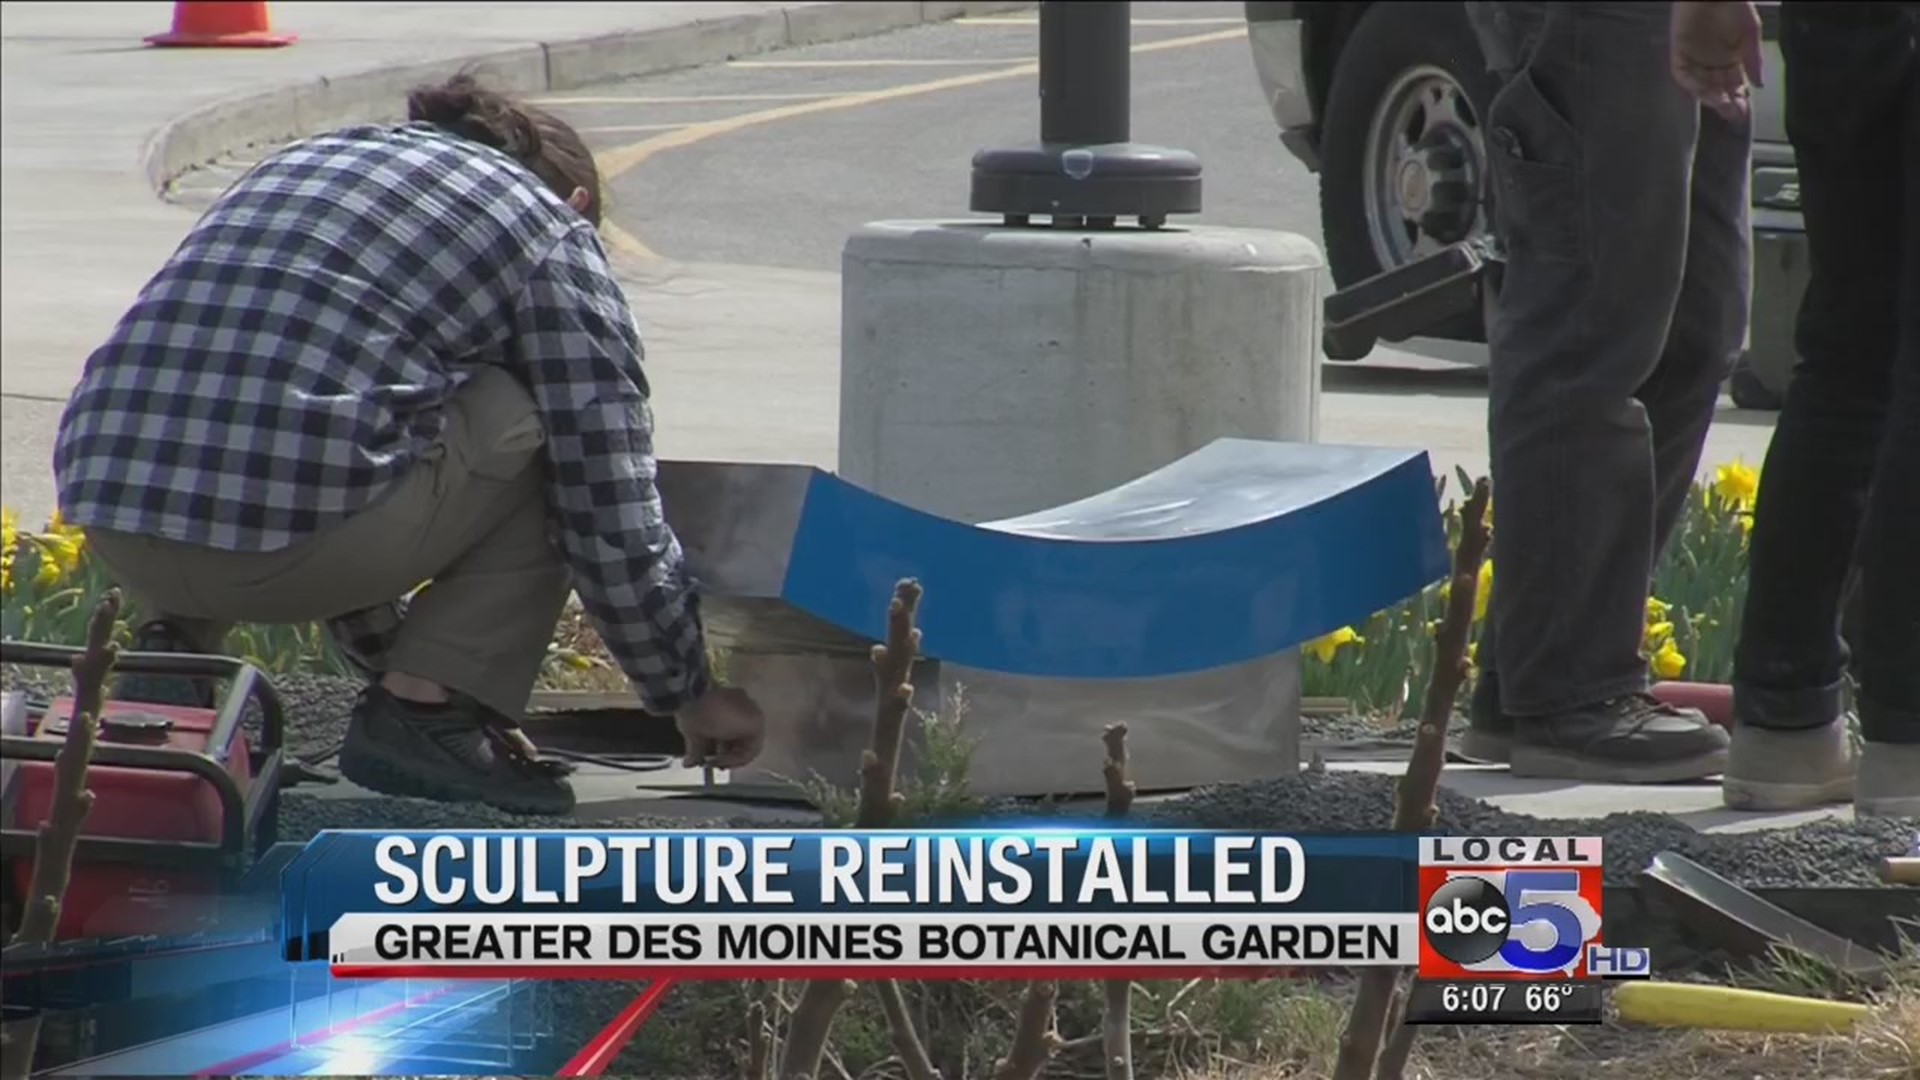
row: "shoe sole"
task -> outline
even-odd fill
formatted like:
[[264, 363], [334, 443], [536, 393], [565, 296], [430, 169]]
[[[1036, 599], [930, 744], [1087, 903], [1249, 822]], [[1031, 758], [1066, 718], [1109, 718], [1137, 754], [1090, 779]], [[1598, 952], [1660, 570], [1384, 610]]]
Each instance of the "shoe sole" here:
[[1854, 799], [1854, 783], [1851, 776], [1838, 777], [1823, 783], [1794, 783], [1750, 781], [1728, 776], [1723, 779], [1723, 803], [1730, 809], [1749, 811], [1791, 811], [1849, 802]]
[[1920, 818], [1920, 796], [1909, 795], [1884, 797], [1862, 796], [1855, 795], [1855, 812], [1857, 817], [1902, 818]]
[[1729, 756], [1724, 749], [1677, 760], [1643, 764], [1621, 764], [1548, 748], [1515, 746], [1511, 755], [1510, 770], [1512, 775], [1523, 778], [1562, 779], [1593, 783], [1643, 784], [1673, 783], [1704, 780], [1723, 773]]
[[1455, 750], [1459, 756], [1475, 763], [1488, 764], [1506, 764], [1510, 762], [1513, 751], [1512, 737], [1493, 734], [1469, 728], [1461, 737]]
[[564, 815], [574, 810], [576, 799], [544, 801], [515, 799], [499, 791], [482, 791], [468, 784], [404, 769], [387, 756], [362, 751], [350, 741], [340, 754], [338, 766], [342, 777], [364, 788], [389, 796], [420, 798], [443, 803], [480, 803], [508, 813], [524, 815]]

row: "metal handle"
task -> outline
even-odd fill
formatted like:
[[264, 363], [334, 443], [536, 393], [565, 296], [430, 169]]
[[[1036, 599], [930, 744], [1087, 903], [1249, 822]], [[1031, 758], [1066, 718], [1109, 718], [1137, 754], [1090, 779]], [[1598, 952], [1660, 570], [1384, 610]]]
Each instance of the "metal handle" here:
[[[256, 805], [250, 807], [234, 780], [219, 762], [208, 756], [178, 749], [97, 744], [89, 763], [93, 765], [194, 774], [212, 785], [221, 804], [221, 839], [218, 843], [82, 836], [75, 852], [105, 861], [174, 864], [184, 861], [195, 864], [210, 863], [225, 867], [243, 860], [248, 855], [246, 839], [267, 804], [268, 783], [278, 783], [280, 751], [267, 751], [264, 768], [251, 787]], [[34, 737], [0, 736], [0, 759], [54, 763], [63, 743]], [[37, 843], [37, 827], [0, 829], [0, 856], [32, 857]]]

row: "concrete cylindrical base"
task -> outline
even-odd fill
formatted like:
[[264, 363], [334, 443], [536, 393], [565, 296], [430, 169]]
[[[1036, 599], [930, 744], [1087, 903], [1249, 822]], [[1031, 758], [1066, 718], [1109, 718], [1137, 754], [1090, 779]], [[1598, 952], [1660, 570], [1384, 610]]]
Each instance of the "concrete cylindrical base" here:
[[[982, 222], [881, 222], [856, 231], [844, 250], [839, 472], [846, 480], [924, 511], [974, 523], [1027, 514], [1110, 490], [1224, 437], [1313, 441], [1317, 429], [1321, 259], [1312, 242], [1287, 233], [1206, 228], [1091, 232], [1013, 228]], [[1128, 723], [1135, 776], [1142, 788], [1171, 788], [1284, 774], [1298, 769], [1298, 657], [1285, 655], [1193, 675], [1105, 684], [1026, 678], [941, 665], [942, 697], [963, 685], [969, 705], [965, 726], [977, 744], [972, 775], [981, 793], [1026, 795], [1098, 791], [1101, 729], [1112, 722]]]
[[923, 510], [970, 523], [1019, 515], [1097, 494], [1146, 474], [1224, 436], [1312, 441], [1316, 436], [1321, 259], [1312, 242], [1285, 232], [1199, 228], [1086, 232], [1012, 228], [988, 223], [881, 222], [857, 230], [844, 248], [841, 395], [838, 473], [851, 482]]

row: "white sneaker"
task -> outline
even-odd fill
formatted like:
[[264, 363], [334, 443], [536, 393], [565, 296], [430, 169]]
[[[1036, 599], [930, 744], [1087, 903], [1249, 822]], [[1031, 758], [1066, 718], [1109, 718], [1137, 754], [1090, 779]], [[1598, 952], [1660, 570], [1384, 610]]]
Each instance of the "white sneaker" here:
[[1855, 773], [1859, 761], [1849, 729], [1849, 718], [1844, 715], [1828, 725], [1809, 730], [1781, 731], [1736, 724], [1733, 730], [1726, 771], [1723, 776], [1723, 802], [1732, 809], [1757, 811], [1787, 811], [1845, 802], [1855, 798]]
[[1856, 814], [1864, 816], [1920, 818], [1920, 744], [1904, 744], [1868, 742], [1861, 748], [1855, 804]]

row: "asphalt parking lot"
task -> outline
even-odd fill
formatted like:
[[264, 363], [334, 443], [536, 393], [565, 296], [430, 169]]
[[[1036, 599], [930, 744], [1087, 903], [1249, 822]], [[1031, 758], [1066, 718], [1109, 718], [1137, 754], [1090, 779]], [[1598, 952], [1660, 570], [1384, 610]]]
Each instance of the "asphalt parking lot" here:
[[[834, 305], [841, 247], [848, 233], [872, 219], [968, 217], [969, 161], [977, 149], [1030, 141], [1038, 135], [1037, 16], [1030, 13], [963, 20], [849, 42], [792, 50], [553, 97], [542, 102], [578, 126], [600, 157], [609, 185], [610, 238], [632, 264], [673, 278], [668, 267], [751, 267], [780, 274], [780, 288], [813, 279], [820, 303]], [[1239, 3], [1135, 3], [1132, 129], [1134, 140], [1191, 150], [1204, 166], [1204, 211], [1190, 220], [1214, 225], [1278, 229], [1321, 240], [1317, 180], [1283, 150], [1258, 85]], [[1485, 469], [1484, 346], [1418, 339], [1380, 348], [1363, 363], [1325, 366], [1321, 433], [1322, 440], [1426, 446], [1441, 471]], [[1774, 417], [1723, 404], [1702, 468], [1733, 459], [1761, 460]], [[804, 413], [824, 425], [803, 436], [807, 459], [830, 465], [831, 394], [803, 394]], [[762, 304], [742, 295], [727, 316], [780, 311], [794, 322], [779, 338], [799, 348], [815, 321], [798, 314], [783, 294]], [[661, 303], [673, 334], [699, 335], [691, 307]], [[726, 446], [697, 430], [688, 439], [701, 448]], [[817, 324], [821, 335], [836, 334], [835, 311]]]

